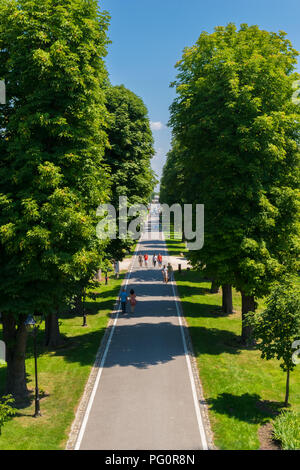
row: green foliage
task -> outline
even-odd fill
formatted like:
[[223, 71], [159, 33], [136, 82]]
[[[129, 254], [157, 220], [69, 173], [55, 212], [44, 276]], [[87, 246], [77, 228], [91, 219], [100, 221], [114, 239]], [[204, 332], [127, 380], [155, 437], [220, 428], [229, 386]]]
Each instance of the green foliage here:
[[274, 438], [280, 441], [282, 446], [283, 450], [300, 450], [300, 413], [288, 411], [283, 411], [274, 421], [274, 428], [273, 432]]
[[0, 7], [0, 76], [5, 79], [7, 86], [7, 106], [0, 106], [0, 205], [0, 260], [1, 264], [0, 287], [0, 310], [17, 315], [37, 311], [50, 312], [63, 303], [74, 281], [84, 279], [86, 283], [101, 262], [104, 246], [100, 244], [95, 232], [97, 206], [108, 199], [108, 174], [103, 161], [104, 150], [107, 140], [105, 130], [107, 119], [105, 104], [105, 89], [108, 81], [103, 58], [106, 54], [106, 34], [108, 17], [98, 12], [97, 1], [69, 0], [59, 5], [53, 0], [4, 0]]
[[258, 345], [262, 358], [269, 360], [275, 358], [281, 361], [280, 365], [284, 371], [292, 371], [296, 366], [292, 359], [293, 351], [292, 346], [293, 342], [300, 339], [300, 290], [298, 285], [290, 280], [286, 280], [280, 284], [275, 285], [267, 301], [267, 307], [262, 313], [252, 312], [247, 314], [247, 321], [253, 329], [253, 335], [256, 340], [259, 341]]
[[[63, 3], [52, 0], [2, 0], [0, 7], [0, 77], [6, 81], [7, 104], [0, 106], [0, 310], [5, 315], [4, 334], [7, 345], [7, 381], [9, 391], [16, 395], [26, 393], [25, 361], [26, 335], [23, 328], [26, 315], [38, 312], [46, 314], [63, 311], [73, 296], [82, 291], [102, 262], [105, 246], [96, 236], [96, 208], [109, 198], [109, 174], [103, 158], [107, 139], [106, 130], [108, 115], [105, 105], [105, 92], [108, 82], [104, 61], [106, 55], [108, 16], [99, 12], [97, 0], [67, 0]], [[10, 326], [7, 317], [16, 319]]]
[[166, 161], [163, 170], [160, 187], [160, 202], [167, 204], [170, 206], [176, 203], [184, 203], [186, 198], [185, 197], [186, 193], [189, 189], [185, 175], [186, 170], [184, 163], [182, 162], [185, 157], [179, 144], [173, 138], [172, 145], [172, 149], [168, 152]]
[[11, 406], [14, 404], [14, 400], [11, 395], [7, 395], [0, 398], [0, 436], [1, 434], [2, 428], [5, 423], [6, 422], [13, 416], [15, 415], [17, 410]]
[[[107, 91], [107, 108], [110, 114], [110, 124], [107, 130], [108, 134], [109, 146], [106, 151], [105, 160], [111, 170], [111, 204], [117, 209], [119, 205], [119, 196], [127, 196], [128, 200], [128, 206], [135, 204], [142, 204], [147, 205], [152, 194], [156, 181], [155, 177], [151, 168], [151, 159], [154, 154], [153, 139], [148, 116], [148, 112], [142, 100], [131, 91], [127, 89], [123, 86], [109, 87]], [[119, 239], [112, 240], [108, 248], [109, 251], [115, 259], [122, 259], [125, 253], [132, 245], [132, 240], [124, 240]]]

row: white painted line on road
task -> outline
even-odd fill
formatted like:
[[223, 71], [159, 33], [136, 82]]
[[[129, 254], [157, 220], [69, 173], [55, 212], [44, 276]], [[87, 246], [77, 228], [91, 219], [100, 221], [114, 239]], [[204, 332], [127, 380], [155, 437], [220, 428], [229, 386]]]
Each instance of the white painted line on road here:
[[[94, 400], [98, 387], [102, 373], [109, 348], [117, 322], [119, 317], [119, 313], [120, 301], [118, 304], [118, 311], [115, 319], [108, 339], [106, 345], [105, 349], [100, 365], [90, 398], [88, 404], [84, 417], [80, 430], [76, 443], [74, 450], [79, 450], [81, 445], [82, 440], [85, 432], [90, 413]], [[133, 266], [134, 266], [140, 242], [139, 242], [136, 248], [133, 260], [131, 264], [129, 272], [127, 274], [125, 285], [127, 287], [131, 274]]]
[[184, 348], [185, 354], [189, 375], [192, 391], [194, 403], [198, 424], [202, 445], [203, 450], [208, 450], [207, 440], [206, 437], [200, 409], [196, 389], [194, 378], [187, 346], [184, 332], [181, 314], [178, 305], [178, 300], [175, 293], [174, 285], [174, 281], [172, 281], [172, 286], [175, 302], [177, 313], [179, 320]]

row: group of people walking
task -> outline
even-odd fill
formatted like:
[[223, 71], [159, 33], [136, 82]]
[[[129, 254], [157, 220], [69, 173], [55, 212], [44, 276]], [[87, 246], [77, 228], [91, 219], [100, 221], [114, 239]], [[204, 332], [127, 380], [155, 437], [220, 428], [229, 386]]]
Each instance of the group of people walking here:
[[[149, 256], [146, 252], [143, 256], [141, 253], [138, 257], [138, 259], [140, 267], [143, 267], [143, 262], [145, 267], [148, 267]], [[158, 255], [154, 254], [152, 257], [152, 261], [153, 267], [156, 267], [156, 263], [160, 268], [162, 265], [162, 263], [163, 259], [161, 254], [159, 253]]]
[[[130, 295], [128, 296], [125, 288], [123, 288], [119, 298], [121, 305], [123, 315], [126, 313], [126, 308], [128, 300], [129, 301], [131, 313], [134, 313], [137, 302], [137, 297], [135, 292], [132, 288], [130, 291]], [[168, 265], [164, 265], [162, 271], [163, 283], [167, 284], [169, 281], [173, 281], [173, 268], [170, 262]], [[163, 260], [160, 252], [157, 256], [155, 253], [152, 257], [152, 262], [155, 269], [157, 263], [161, 269]], [[148, 262], [149, 258], [148, 254], [141, 255], [141, 253], [138, 257], [140, 267], [142, 267], [144, 262], [144, 266], [148, 267]]]

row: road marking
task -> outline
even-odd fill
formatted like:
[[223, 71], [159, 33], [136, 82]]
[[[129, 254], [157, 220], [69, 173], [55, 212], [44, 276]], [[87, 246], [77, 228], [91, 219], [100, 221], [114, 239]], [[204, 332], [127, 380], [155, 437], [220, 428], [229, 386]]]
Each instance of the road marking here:
[[[106, 345], [105, 349], [100, 365], [90, 398], [88, 404], [80, 430], [76, 443], [74, 450], [79, 450], [81, 445], [82, 440], [85, 432], [90, 413], [94, 400], [98, 387], [102, 373], [109, 348], [113, 335], [119, 315], [120, 306], [120, 302], [119, 300], [117, 310], [118, 308], [117, 314], [115, 319], [108, 339]], [[131, 275], [132, 269], [135, 263], [140, 242], [139, 242], [136, 248], [135, 252], [134, 257], [127, 275], [125, 284], [121, 286], [120, 292], [124, 285], [126, 289]]]
[[[208, 446], [205, 432], [201, 413], [198, 399], [196, 389], [194, 377], [191, 364], [190, 357], [187, 346], [184, 331], [181, 312], [180, 312], [178, 304], [179, 304], [179, 300], [175, 292], [174, 283], [175, 281], [173, 276], [173, 280], [171, 282], [176, 308], [177, 314], [179, 321], [183, 343], [184, 349], [189, 375], [191, 385], [194, 404], [198, 425], [200, 435], [202, 444], [202, 450], [208, 450]], [[164, 241], [166, 246], [165, 239]]]
[[[180, 326], [186, 361], [188, 369], [195, 409], [201, 440], [203, 450], [208, 450], [207, 441], [198, 400], [194, 378], [191, 364], [183, 328], [182, 317], [179, 308], [179, 301], [176, 295], [174, 285], [174, 280], [171, 282], [175, 304]], [[108, 339], [106, 344], [97, 375], [84, 417], [75, 445], [74, 450], [79, 450], [84, 436], [89, 417], [102, 374], [105, 362], [119, 316], [119, 312], [120, 302], [118, 302], [118, 310]], [[125, 283], [121, 288], [124, 286], [127, 287], [137, 256], [141, 242], [145, 237], [145, 232], [144, 231], [136, 248], [132, 263], [128, 272]], [[166, 251], [168, 253], [167, 247], [162, 232], [162, 241], [165, 243]]]

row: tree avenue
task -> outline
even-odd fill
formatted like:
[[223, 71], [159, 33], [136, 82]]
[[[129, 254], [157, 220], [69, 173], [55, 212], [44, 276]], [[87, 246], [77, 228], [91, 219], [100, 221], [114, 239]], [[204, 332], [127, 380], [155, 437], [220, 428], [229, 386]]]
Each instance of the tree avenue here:
[[28, 316], [39, 313], [45, 315], [45, 345], [55, 348], [60, 342], [58, 315], [67, 311], [77, 298], [84, 297], [91, 282], [99, 268], [107, 269], [112, 257], [121, 260], [133, 241], [116, 240], [114, 245], [97, 237], [97, 209], [101, 203], [117, 204], [118, 195], [127, 195], [131, 205], [136, 202], [147, 203], [156, 182], [149, 162], [154, 153], [152, 136], [146, 107], [138, 97], [124, 87], [112, 87], [109, 82], [104, 59], [108, 42], [107, 33], [109, 18], [105, 12], [100, 12], [96, 0], [67, 0], [59, 4], [54, 0], [4, 0], [0, 7], [0, 78], [5, 80], [7, 93], [6, 105], [0, 105], [0, 308], [6, 352], [7, 370], [6, 389], [16, 397], [23, 397], [27, 394], [25, 361], [27, 332], [25, 323]]
[[247, 342], [251, 331], [244, 319], [246, 313], [256, 309], [256, 299], [268, 294], [272, 283], [286, 273], [296, 271], [299, 251], [299, 153], [300, 107], [293, 102], [293, 84], [300, 76], [294, 72], [297, 54], [283, 32], [271, 33], [261, 30], [256, 26], [241, 25], [239, 31], [233, 23], [224, 27], [217, 27], [212, 34], [202, 33], [194, 46], [184, 50], [183, 57], [176, 65], [178, 72], [177, 79], [172, 85], [176, 88], [177, 96], [172, 105], [170, 123], [176, 145], [170, 153], [162, 182], [162, 194], [164, 198], [175, 193], [169, 174], [172, 168], [181, 168], [178, 202], [183, 198], [185, 202], [205, 204], [205, 241], [203, 250], [190, 252], [189, 256], [194, 266], [203, 269], [223, 287], [224, 296], [228, 295], [229, 285], [233, 285], [242, 293], [242, 341]]

